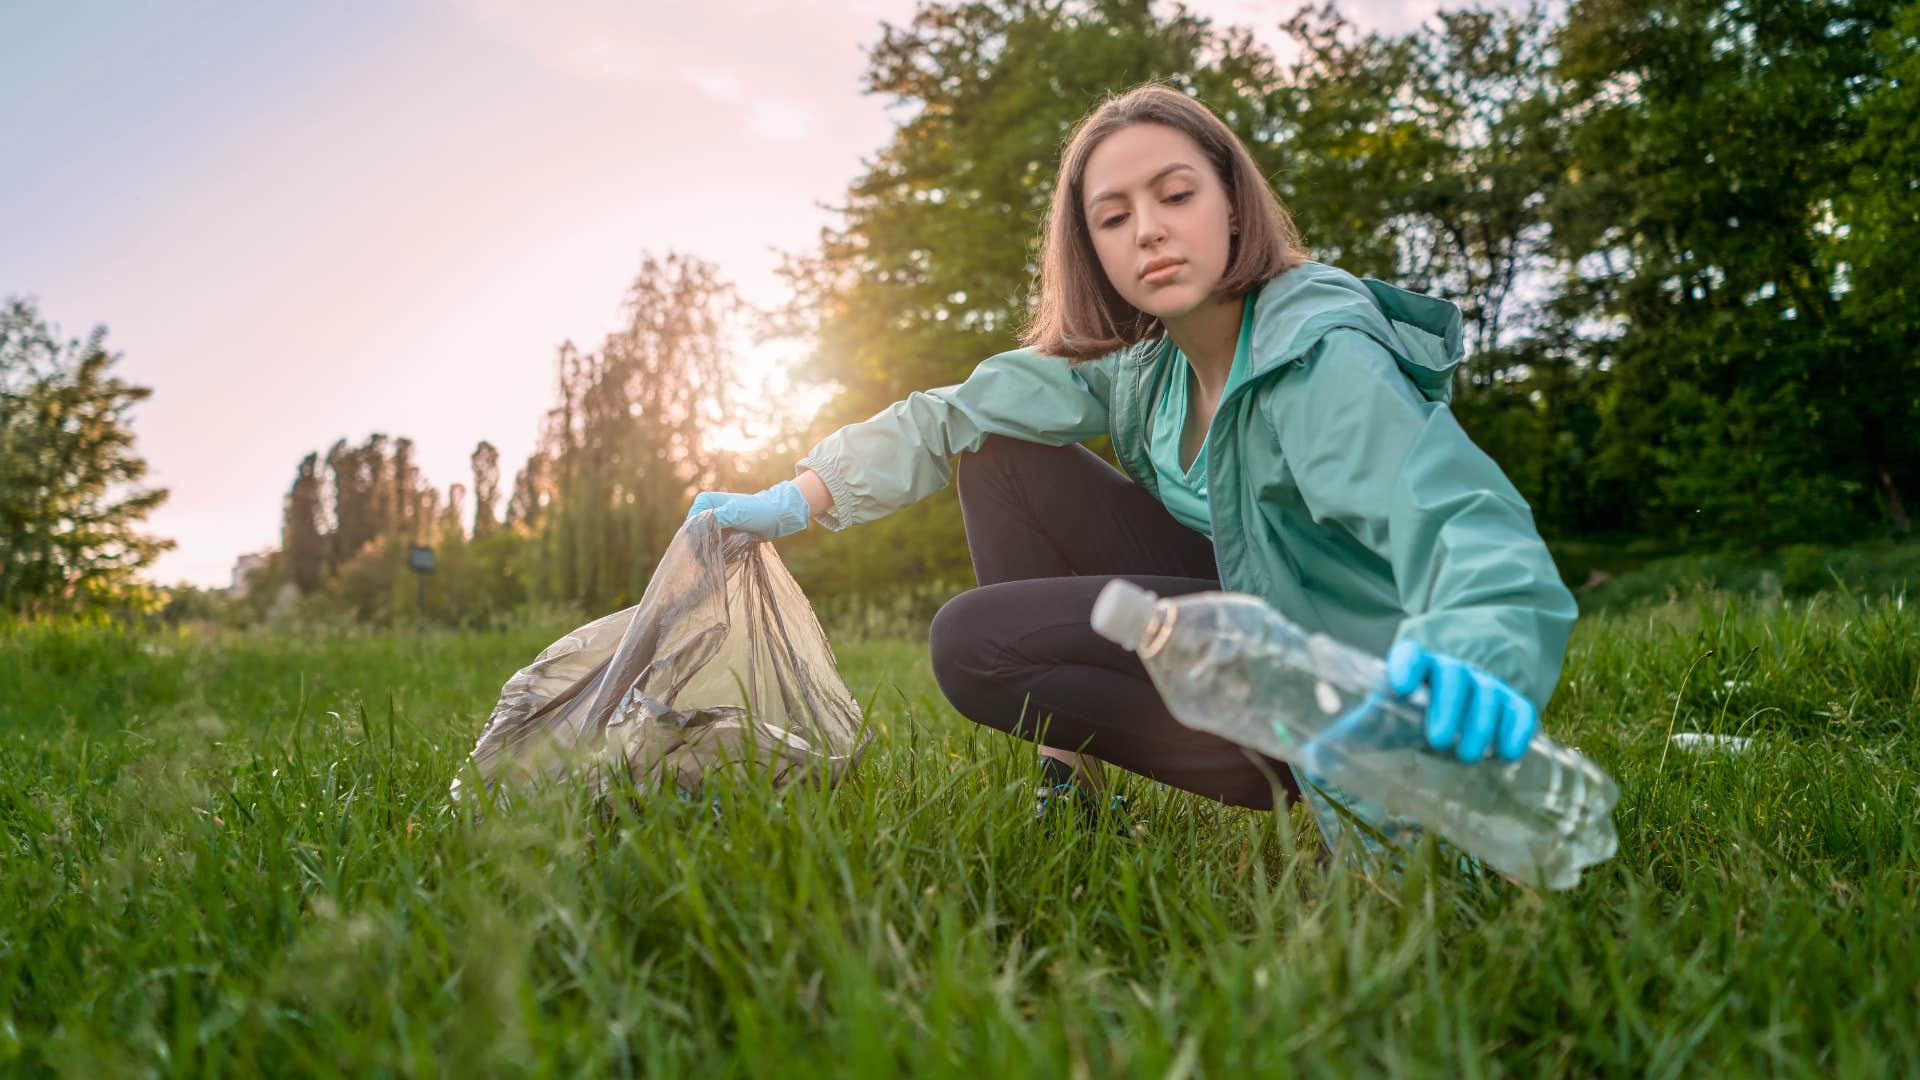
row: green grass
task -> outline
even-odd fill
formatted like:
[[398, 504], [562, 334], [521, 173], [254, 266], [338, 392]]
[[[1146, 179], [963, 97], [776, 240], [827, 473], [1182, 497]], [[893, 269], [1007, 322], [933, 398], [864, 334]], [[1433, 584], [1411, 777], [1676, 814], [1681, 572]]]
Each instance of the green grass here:
[[[1320, 866], [1308, 817], [1234, 811], [1136, 780], [1127, 788], [1147, 835], [1039, 831], [1030, 823], [1032, 754], [953, 715], [933, 685], [922, 640], [879, 641], [840, 648], [845, 676], [879, 730], [874, 750], [850, 782], [828, 792], [721, 781], [713, 805], [651, 797], [606, 829], [562, 795], [475, 823], [452, 812], [445, 791], [506, 676], [565, 626], [473, 636], [131, 636], [99, 626], [0, 629], [0, 1071], [36, 1073], [391, 1072], [751, 1074], [1200, 1075], [1541, 1073], [1910, 1075], [1920, 1064], [1919, 827], [1920, 613], [1902, 601], [1827, 595], [1767, 607], [1722, 593], [1697, 593], [1672, 604], [1582, 620], [1546, 725], [1620, 778], [1620, 854], [1567, 894], [1457, 879], [1422, 857], [1397, 884]], [[1667, 749], [1674, 729], [1752, 735], [1754, 750], [1734, 758]]]

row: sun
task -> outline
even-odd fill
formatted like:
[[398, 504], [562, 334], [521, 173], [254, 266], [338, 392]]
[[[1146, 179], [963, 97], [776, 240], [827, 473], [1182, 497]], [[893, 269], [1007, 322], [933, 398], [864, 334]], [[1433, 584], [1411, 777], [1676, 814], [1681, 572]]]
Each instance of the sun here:
[[797, 385], [791, 374], [812, 348], [809, 342], [789, 340], [756, 343], [744, 338], [736, 341], [734, 354], [738, 359], [734, 406], [735, 419], [708, 433], [707, 444], [716, 449], [738, 453], [754, 450], [779, 433], [800, 426], [831, 399], [833, 386]]

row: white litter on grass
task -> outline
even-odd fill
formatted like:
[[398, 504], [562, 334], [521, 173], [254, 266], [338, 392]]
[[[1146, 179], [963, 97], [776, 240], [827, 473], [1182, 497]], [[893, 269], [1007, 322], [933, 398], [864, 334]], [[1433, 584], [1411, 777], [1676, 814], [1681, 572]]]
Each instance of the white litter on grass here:
[[1741, 753], [1750, 748], [1751, 738], [1690, 732], [1674, 733], [1671, 737], [1671, 743], [1686, 749], [1704, 751], [1720, 751], [1730, 753]]

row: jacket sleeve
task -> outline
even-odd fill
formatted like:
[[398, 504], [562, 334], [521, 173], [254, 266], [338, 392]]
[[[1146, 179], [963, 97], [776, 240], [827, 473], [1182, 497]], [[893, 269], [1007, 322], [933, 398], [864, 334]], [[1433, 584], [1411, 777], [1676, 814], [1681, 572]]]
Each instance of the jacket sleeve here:
[[1494, 461], [1470, 440], [1445, 404], [1424, 400], [1382, 344], [1355, 330], [1331, 330], [1285, 379], [1299, 382], [1266, 398], [1283, 453], [1313, 520], [1342, 528], [1389, 563], [1405, 619], [1394, 636], [1467, 662], [1504, 680], [1543, 710], [1557, 685], [1577, 608], [1534, 524], [1529, 505]]
[[980, 363], [964, 382], [911, 394], [865, 421], [846, 426], [823, 438], [795, 465], [795, 472], [810, 469], [820, 477], [832, 497], [832, 506], [816, 520], [835, 531], [885, 516], [925, 497], [950, 483], [953, 455], [978, 450], [988, 435], [997, 434], [1047, 445], [1067, 445], [1107, 433], [1110, 372], [1118, 353], [1073, 367], [1064, 359], [1024, 349], [997, 354]]

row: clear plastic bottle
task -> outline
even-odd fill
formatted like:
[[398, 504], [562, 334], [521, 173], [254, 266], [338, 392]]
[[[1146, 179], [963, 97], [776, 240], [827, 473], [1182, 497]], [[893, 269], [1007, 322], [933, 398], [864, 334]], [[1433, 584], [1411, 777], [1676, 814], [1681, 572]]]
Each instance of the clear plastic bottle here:
[[1321, 634], [1309, 634], [1254, 595], [1210, 591], [1163, 599], [1129, 582], [1115, 579], [1099, 595], [1090, 620], [1096, 632], [1138, 653], [1173, 715], [1187, 725], [1295, 764], [1381, 806], [1390, 814], [1418, 821], [1510, 877], [1562, 890], [1577, 885], [1581, 869], [1613, 856], [1618, 844], [1611, 814], [1619, 793], [1614, 781], [1590, 760], [1536, 732], [1520, 758], [1510, 763], [1493, 755], [1472, 764], [1430, 747], [1425, 736], [1425, 689], [1403, 699], [1388, 689], [1384, 661]]

